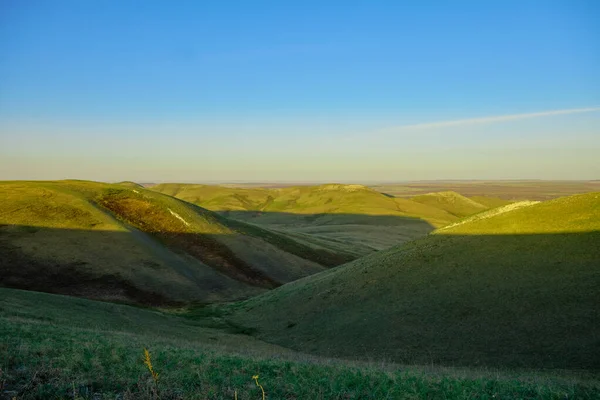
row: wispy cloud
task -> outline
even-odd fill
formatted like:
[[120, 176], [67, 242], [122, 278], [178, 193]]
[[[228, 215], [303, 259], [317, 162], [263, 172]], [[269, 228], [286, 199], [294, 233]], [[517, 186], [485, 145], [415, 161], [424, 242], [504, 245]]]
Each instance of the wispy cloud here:
[[600, 111], [600, 107], [587, 107], [589, 108], [568, 109], [547, 111], [532, 113], [517, 114], [466, 119], [416, 124], [392, 127], [385, 130], [387, 131], [409, 130], [418, 129], [428, 129], [461, 126], [484, 124], [534, 118], [559, 115], [582, 113]]

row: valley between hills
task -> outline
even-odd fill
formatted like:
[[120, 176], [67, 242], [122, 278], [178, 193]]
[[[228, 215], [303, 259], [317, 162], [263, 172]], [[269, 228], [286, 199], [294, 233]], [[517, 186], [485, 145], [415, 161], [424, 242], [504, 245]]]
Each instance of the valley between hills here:
[[[341, 184], [272, 187], [165, 183], [153, 185], [68, 180], [62, 181], [0, 181], [0, 398], [160, 398], [260, 399], [261, 386], [248, 376], [258, 375], [268, 398], [374, 398], [600, 398], [600, 314], [600, 186], [592, 181], [569, 186], [559, 182], [451, 182], [372, 186]], [[141, 359], [144, 348], [157, 375]]]

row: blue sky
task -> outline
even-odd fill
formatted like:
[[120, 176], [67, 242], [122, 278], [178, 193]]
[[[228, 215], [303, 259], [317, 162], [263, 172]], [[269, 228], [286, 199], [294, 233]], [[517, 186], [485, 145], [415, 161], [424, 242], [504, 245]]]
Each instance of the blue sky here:
[[596, 1], [314, 1], [34, 1], [0, 0], [0, 179], [50, 179], [73, 178], [103, 180], [172, 181], [382, 181], [421, 179], [600, 179], [600, 67], [600, 3]]

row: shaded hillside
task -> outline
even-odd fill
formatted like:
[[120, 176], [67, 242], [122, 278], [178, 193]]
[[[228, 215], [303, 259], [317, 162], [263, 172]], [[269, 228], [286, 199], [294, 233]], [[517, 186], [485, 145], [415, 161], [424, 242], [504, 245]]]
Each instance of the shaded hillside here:
[[597, 305], [600, 292], [600, 193], [573, 196], [526, 206], [441, 230], [425, 238], [365, 257], [348, 264], [289, 284], [239, 304], [231, 310], [230, 320], [257, 331], [257, 336], [268, 341], [308, 352], [333, 356], [389, 359], [401, 362], [524, 367], [581, 368], [600, 368], [600, 312]]
[[231, 221], [212, 212], [174, 198], [141, 188], [81, 181], [61, 181], [57, 182], [0, 182], [0, 221], [1, 285], [108, 300], [132, 301], [155, 304], [177, 301], [219, 301], [247, 296], [353, 259], [354, 255], [323, 248], [317, 249], [271, 231], [236, 221]]
[[443, 226], [459, 218], [442, 209], [404, 199], [397, 199], [378, 192], [361, 185], [348, 185], [332, 184], [316, 186], [300, 186], [275, 189], [254, 188], [248, 189], [217, 186], [182, 184], [160, 184], [152, 189], [191, 202], [220, 213], [225, 216], [276, 230], [298, 240], [318, 246], [332, 246], [357, 255], [365, 255], [427, 234], [435, 227]]
[[428, 223], [418, 218], [399, 216], [348, 214], [302, 214], [275, 212], [227, 211], [220, 213], [233, 220], [243, 221], [275, 231], [296, 241], [303, 243], [316, 249], [328, 249], [338, 251], [344, 254], [353, 254], [354, 258], [393, 246], [425, 235], [435, 229]]
[[0, 361], [3, 398], [27, 400], [40, 399], [119, 399], [154, 400], [158, 397], [154, 391], [156, 387], [143, 363], [143, 350], [148, 348], [154, 369], [159, 375], [160, 399], [227, 399], [254, 400], [263, 398], [261, 390], [251, 377], [258, 373], [268, 399], [465, 399], [465, 393], [475, 393], [477, 398], [520, 399], [544, 398], [549, 400], [599, 398], [600, 387], [593, 375], [561, 371], [557, 373], [529, 371], [511, 372], [425, 367], [410, 367], [376, 363], [362, 364], [308, 356], [240, 334], [237, 326], [223, 326], [219, 329], [204, 327], [195, 320], [136, 307], [36, 292], [0, 288]]

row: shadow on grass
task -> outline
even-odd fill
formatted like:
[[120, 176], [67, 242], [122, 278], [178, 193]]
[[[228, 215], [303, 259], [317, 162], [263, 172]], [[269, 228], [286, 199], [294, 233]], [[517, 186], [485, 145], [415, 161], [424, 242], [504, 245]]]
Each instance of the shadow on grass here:
[[281, 212], [272, 212], [236, 210], [215, 211], [225, 217], [247, 222], [259, 224], [286, 225], [299, 224], [304, 225], [308, 224], [317, 226], [324, 225], [361, 225], [377, 227], [385, 226], [394, 227], [410, 227], [417, 228], [424, 233], [428, 233], [436, 229], [426, 221], [419, 218], [404, 216], [337, 213], [326, 213], [308, 214]]
[[[290, 236], [241, 221], [220, 216], [221, 223], [233, 231], [230, 235], [192, 233], [153, 228], [136, 221], [136, 227], [127, 224], [129, 231], [111, 231], [64, 229], [19, 225], [0, 225], [0, 286], [114, 301], [122, 301], [154, 306], [161, 305], [173, 306], [185, 301], [216, 301], [247, 297], [247, 292], [236, 294], [236, 290], [245, 287], [269, 289], [321, 270], [318, 266], [330, 268], [352, 261], [359, 256], [338, 247], [331, 248], [302, 243]], [[328, 221], [362, 224], [376, 228], [382, 226], [410, 227], [420, 237], [434, 228], [426, 222], [415, 218], [340, 214], [298, 215], [282, 213], [270, 213], [269, 218], [285, 222], [297, 218], [315, 226]], [[179, 295], [177, 285], [168, 285], [175, 278], [198, 291], [198, 295]]]
[[[600, 316], [597, 308], [600, 295], [600, 232], [512, 235], [437, 235], [427, 239], [429, 246], [413, 254], [412, 259], [390, 256], [362, 261], [359, 267], [324, 276], [313, 287], [295, 292], [285, 287], [272, 292], [274, 300], [246, 310], [247, 317], [227, 320], [237, 333], [251, 334], [286, 347], [334, 357], [389, 359], [399, 362], [469, 365], [546, 366], [556, 368], [600, 368]], [[23, 226], [0, 226], [0, 286], [107, 300], [122, 300], [150, 306], [174, 306], [183, 303], [167, 291], [153, 290], [167, 284], [173, 272], [200, 292], [229, 291], [223, 278], [265, 288], [277, 287], [258, 270], [251, 275], [242, 269], [228, 270], [231, 265], [201, 263], [204, 267], [217, 271], [218, 275], [207, 275], [198, 269], [197, 255], [209, 248], [201, 245], [202, 235], [177, 233], [176, 237], [149, 235], [142, 244], [151, 252], [154, 245], [160, 250], [149, 257], [128, 258], [133, 252], [131, 232], [69, 230]], [[155, 279], [156, 286], [146, 284], [149, 278]]]
[[297, 284], [285, 286], [240, 304], [231, 317], [236, 323], [256, 328], [258, 337], [272, 343], [325, 356], [348, 358], [387, 359], [407, 364], [477, 365], [521, 367], [582, 368], [600, 370], [600, 231], [573, 233], [505, 235], [463, 235], [437, 234], [399, 248], [366, 257], [349, 267], [323, 274], [319, 279], [308, 279]]

